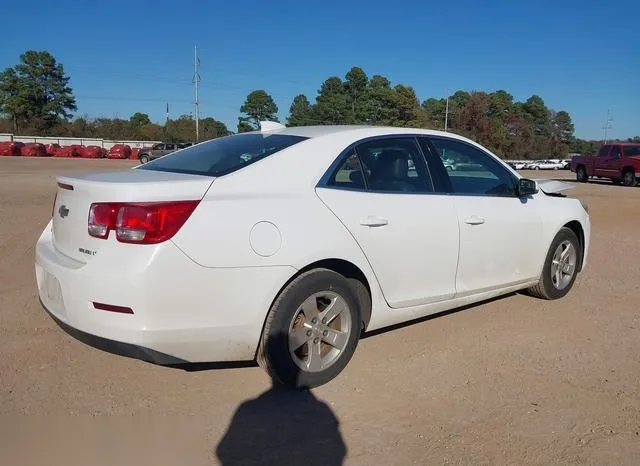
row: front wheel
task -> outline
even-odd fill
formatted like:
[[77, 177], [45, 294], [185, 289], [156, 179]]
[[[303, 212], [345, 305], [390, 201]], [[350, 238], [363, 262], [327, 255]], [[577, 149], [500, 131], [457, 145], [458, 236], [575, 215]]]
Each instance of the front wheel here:
[[538, 284], [528, 290], [533, 296], [544, 299], [551, 300], [562, 298], [570, 291], [574, 284], [579, 269], [582, 256], [582, 249], [579, 241], [575, 233], [569, 228], [563, 227], [557, 234], [552, 243], [547, 254], [540, 279]]
[[275, 381], [295, 389], [313, 388], [325, 384], [337, 376], [347, 365], [354, 353], [359, 340], [361, 329], [361, 313], [353, 288], [345, 277], [328, 269], [314, 269], [299, 276], [284, 288], [273, 304], [267, 317], [258, 353], [258, 362]]
[[145, 164], [149, 162], [149, 159], [147, 155], [141, 155], [139, 159], [141, 164]]

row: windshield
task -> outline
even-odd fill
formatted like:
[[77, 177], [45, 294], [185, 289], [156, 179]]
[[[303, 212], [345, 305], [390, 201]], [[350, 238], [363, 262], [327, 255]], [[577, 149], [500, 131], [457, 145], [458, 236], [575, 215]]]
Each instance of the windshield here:
[[232, 172], [282, 150], [308, 138], [305, 137], [276, 134], [246, 133], [219, 138], [186, 148], [157, 159], [146, 164], [139, 166], [139, 169], [162, 171], [212, 176], [221, 176]]

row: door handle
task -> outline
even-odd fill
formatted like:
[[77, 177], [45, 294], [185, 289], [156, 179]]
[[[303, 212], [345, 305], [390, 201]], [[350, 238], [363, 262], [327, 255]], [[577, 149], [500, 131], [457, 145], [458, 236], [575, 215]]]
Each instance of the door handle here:
[[468, 217], [464, 219], [464, 223], [471, 225], [479, 225], [485, 223], [485, 219], [474, 215], [475, 216]]
[[364, 218], [360, 221], [360, 225], [372, 227], [384, 226], [388, 224], [388, 220], [380, 217], [374, 216], [368, 216]]

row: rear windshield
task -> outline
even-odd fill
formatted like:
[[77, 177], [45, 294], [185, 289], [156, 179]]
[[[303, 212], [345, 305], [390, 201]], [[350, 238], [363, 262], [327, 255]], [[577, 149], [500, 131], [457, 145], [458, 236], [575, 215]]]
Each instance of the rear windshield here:
[[275, 134], [247, 133], [219, 138], [180, 150], [140, 166], [141, 169], [212, 176], [221, 176], [230, 173], [302, 141], [308, 138], [299, 136]]

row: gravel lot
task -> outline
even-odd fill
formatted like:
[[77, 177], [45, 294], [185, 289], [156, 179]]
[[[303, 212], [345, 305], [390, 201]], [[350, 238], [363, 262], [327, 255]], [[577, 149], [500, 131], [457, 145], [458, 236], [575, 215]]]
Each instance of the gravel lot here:
[[[569, 194], [587, 200], [592, 217], [591, 252], [588, 267], [568, 297], [553, 303], [518, 294], [365, 338], [342, 376], [311, 393], [289, 394], [273, 390], [264, 372], [255, 366], [192, 372], [156, 366], [98, 351], [68, 337], [42, 310], [37, 299], [33, 265], [34, 243], [51, 216], [55, 174], [134, 165], [129, 161], [0, 158], [0, 459], [4, 465], [73, 465], [118, 464], [191, 465], [222, 464], [266, 464], [271, 457], [285, 464], [344, 464], [363, 465], [448, 464], [640, 464], [640, 264], [640, 188], [627, 188], [603, 182], [577, 186]], [[572, 172], [530, 172], [531, 177], [573, 178]]]

